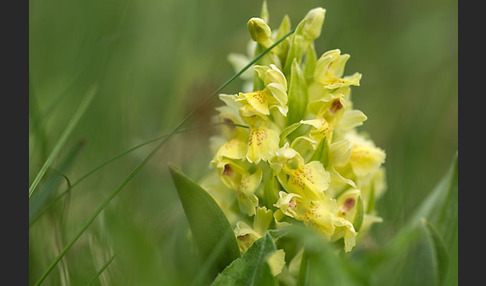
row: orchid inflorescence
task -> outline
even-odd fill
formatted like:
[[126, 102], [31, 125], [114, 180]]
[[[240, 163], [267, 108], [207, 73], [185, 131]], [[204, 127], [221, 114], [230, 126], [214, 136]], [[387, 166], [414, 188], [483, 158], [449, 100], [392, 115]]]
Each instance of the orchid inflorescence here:
[[[214, 155], [210, 165], [213, 171], [199, 183], [216, 201], [232, 226], [241, 252], [245, 253], [252, 244], [270, 229], [278, 229], [294, 223], [300, 223], [319, 232], [331, 242], [343, 240], [344, 251], [349, 252], [356, 246], [356, 242], [369, 228], [371, 224], [382, 220], [374, 210], [375, 200], [386, 190], [384, 162], [386, 154], [366, 135], [356, 130], [367, 118], [363, 112], [353, 108], [351, 97], [351, 86], [360, 86], [361, 73], [343, 76], [345, 65], [350, 56], [336, 49], [325, 52], [318, 59], [313, 41], [320, 36], [326, 10], [322, 8], [311, 9], [297, 26], [294, 33], [272, 49], [253, 66], [253, 72], [246, 72], [241, 76], [245, 81], [242, 92], [218, 95], [225, 104], [215, 109], [219, 112], [214, 121], [225, 123], [220, 125], [219, 134], [211, 138], [211, 145]], [[238, 69], [247, 64], [253, 56], [262, 52], [291, 30], [290, 19], [286, 14], [275, 32], [268, 25], [268, 11], [264, 2], [261, 17], [249, 19], [248, 26], [251, 38], [248, 48], [249, 56], [238, 54], [229, 54], [230, 62]]]

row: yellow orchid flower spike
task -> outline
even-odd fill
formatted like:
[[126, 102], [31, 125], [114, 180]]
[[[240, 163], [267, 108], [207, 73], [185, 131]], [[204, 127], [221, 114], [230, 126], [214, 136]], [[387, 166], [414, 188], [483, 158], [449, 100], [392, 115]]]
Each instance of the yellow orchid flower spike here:
[[[210, 165], [213, 174], [204, 180], [204, 187], [215, 199], [229, 220], [241, 252], [245, 253], [258, 239], [292, 224], [301, 223], [310, 228], [315, 229], [331, 242], [342, 241], [344, 252], [352, 251], [374, 223], [382, 222], [374, 203], [386, 191], [385, 152], [368, 137], [357, 131], [369, 117], [354, 107], [350, 91], [360, 85], [361, 74], [357, 72], [345, 77], [345, 65], [351, 56], [338, 49], [328, 50], [318, 57], [313, 41], [320, 36], [326, 12], [324, 8], [318, 7], [309, 11], [294, 29], [293, 33], [257, 61], [255, 65], [242, 75], [243, 87], [232, 94], [219, 94], [223, 105], [216, 108], [217, 114], [213, 120], [219, 124], [218, 133], [210, 139], [213, 156]], [[291, 31], [290, 17], [286, 14], [277, 29], [272, 29], [268, 23], [269, 15], [265, 2], [260, 17], [252, 17], [248, 22], [249, 39], [247, 55], [231, 53], [229, 60], [238, 70], [247, 65], [251, 60]], [[280, 248], [267, 260], [272, 273], [277, 279], [296, 279], [296, 269], [302, 258], [302, 250], [297, 247], [295, 253], [286, 253]]]

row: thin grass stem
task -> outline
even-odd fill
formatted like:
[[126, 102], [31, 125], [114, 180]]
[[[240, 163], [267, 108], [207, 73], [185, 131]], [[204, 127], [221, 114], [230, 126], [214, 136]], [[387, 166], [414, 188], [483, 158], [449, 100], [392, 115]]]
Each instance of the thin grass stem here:
[[68, 251], [87, 229], [91, 224], [110, 202], [113, 198], [117, 196], [124, 187], [147, 163], [155, 154], [177, 131], [202, 107], [211, 99], [220, 92], [234, 80], [277, 45], [294, 32], [296, 28], [294, 28], [271, 46], [256, 57], [237, 73], [225, 82], [214, 92], [204, 100], [194, 109], [187, 115], [182, 120], [144, 159], [136, 167], [102, 203], [95, 212], [81, 228], [70, 242], [66, 245], [44, 273], [34, 285], [40, 285]]
[[96, 275], [91, 281], [88, 285], [94, 285], [94, 284], [98, 279], [101, 274], [105, 271], [112, 262], [114, 260], [115, 256], [114, 254], [99, 270]]
[[77, 124], [91, 102], [96, 92], [97, 88], [93, 86], [89, 91], [87, 95], [83, 100], [79, 106], [75, 113], [69, 122], [66, 128], [63, 132], [60, 138], [57, 142], [54, 148], [47, 159], [32, 183], [29, 189], [29, 200], [36, 189], [36, 188], [46, 172], [58, 154]]
[[[123, 152], [103, 162], [99, 165], [91, 170], [74, 182], [75, 183], [70, 184], [68, 179], [64, 176], [68, 184], [68, 188], [47, 204], [29, 223], [29, 227], [33, 225], [36, 220], [40, 217], [51, 207], [65, 195], [85, 179], [110, 163], [150, 143], [154, 142], [163, 138], [167, 136], [167, 134], [160, 136], [156, 137], [141, 143], [135, 146], [130, 148]], [[244, 128], [249, 128], [249, 126], [234, 123], [226, 122], [217, 122], [212, 126], [223, 125], [229, 125]], [[188, 128], [177, 131], [177, 133], [181, 133], [192, 130], [196, 129], [198, 128]]]

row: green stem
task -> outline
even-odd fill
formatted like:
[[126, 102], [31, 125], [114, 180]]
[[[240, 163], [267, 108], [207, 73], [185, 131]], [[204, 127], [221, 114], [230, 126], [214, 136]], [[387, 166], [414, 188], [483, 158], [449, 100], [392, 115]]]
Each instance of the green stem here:
[[98, 279], [99, 277], [111, 263], [114, 260], [115, 256], [114, 254], [100, 269], [97, 273], [95, 277], [92, 280], [89, 285], [93, 285]]

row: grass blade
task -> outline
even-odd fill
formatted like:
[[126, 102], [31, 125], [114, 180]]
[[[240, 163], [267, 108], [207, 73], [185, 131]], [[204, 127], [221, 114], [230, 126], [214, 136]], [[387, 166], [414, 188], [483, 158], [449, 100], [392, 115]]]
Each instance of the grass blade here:
[[97, 281], [99, 277], [108, 267], [111, 264], [115, 257], [115, 255], [113, 255], [100, 269], [97, 273], [95, 277], [93, 278], [89, 284], [90, 285], [94, 285], [96, 281]]
[[83, 140], [74, 146], [65, 157], [59, 166], [59, 170], [53, 170], [56, 174], [46, 177], [45, 183], [40, 187], [40, 191], [35, 194], [29, 202], [29, 225], [31, 225], [35, 218], [40, 215], [40, 209], [44, 206], [46, 201], [53, 193], [57, 189], [61, 182], [61, 177], [65, 179], [68, 185], [72, 187], [68, 178], [64, 174], [71, 166], [77, 157], [81, 149], [84, 145]]
[[[164, 138], [168, 136], [167, 134], [164, 134], [141, 143], [122, 152], [108, 159], [89, 171], [74, 182], [68, 186], [66, 190], [60, 194], [55, 198], [49, 201], [47, 205], [40, 211], [36, 211], [37, 215], [33, 218], [29, 217], [29, 227], [46, 211], [51, 207], [65, 195], [81, 182], [99, 170], [111, 163], [124, 156], [148, 144]], [[249, 128], [248, 126], [237, 124], [225, 122], [219, 122], [214, 125], [220, 125], [222, 124], [227, 125], [231, 125], [244, 128]], [[182, 129], [177, 132], [177, 134], [192, 130], [197, 130], [197, 128], [188, 128], [186, 129]]]
[[62, 148], [67, 140], [67, 139], [74, 129], [82, 116], [91, 102], [95, 94], [97, 89], [96, 87], [92, 87], [89, 91], [87, 95], [83, 100], [69, 122], [66, 128], [61, 135], [54, 148], [47, 159], [32, 183], [29, 189], [29, 200], [36, 189], [36, 188], [46, 172]]

